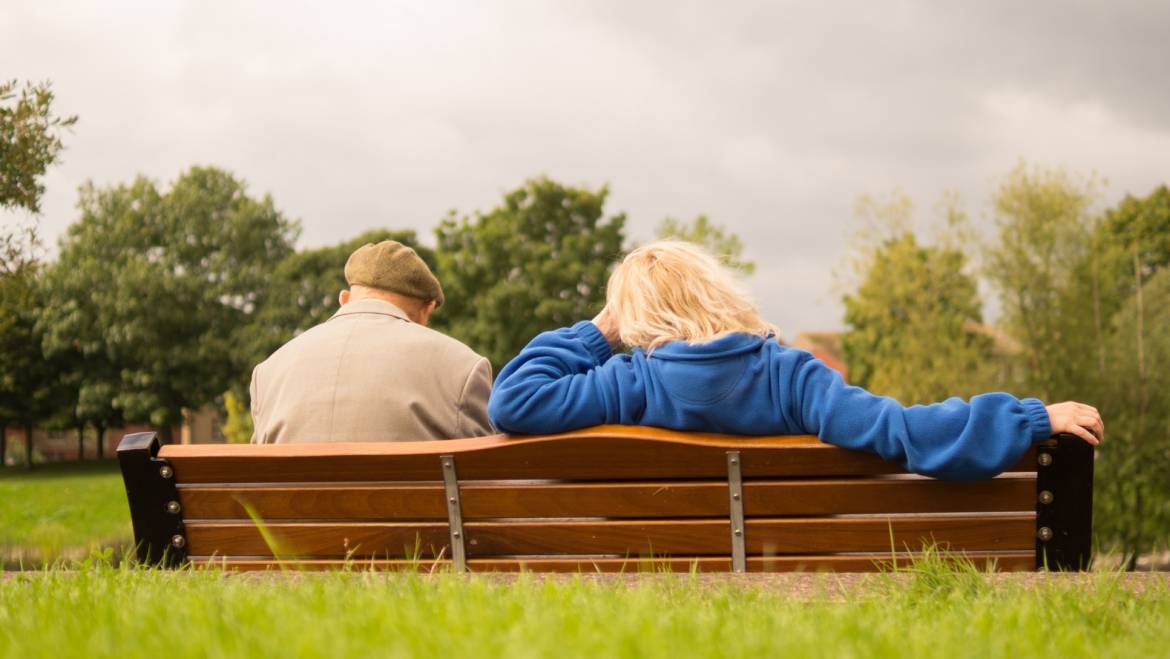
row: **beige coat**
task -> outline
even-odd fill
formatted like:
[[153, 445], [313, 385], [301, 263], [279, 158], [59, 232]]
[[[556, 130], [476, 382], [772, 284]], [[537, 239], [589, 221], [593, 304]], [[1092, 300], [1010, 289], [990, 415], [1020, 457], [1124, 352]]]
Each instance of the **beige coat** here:
[[380, 300], [365, 299], [344, 305], [331, 319], [292, 339], [254, 369], [251, 384], [251, 408], [254, 424], [253, 443], [366, 442], [456, 438], [492, 434], [493, 430], [486, 411], [491, 384], [490, 362], [453, 338], [414, 323], [398, 307]]

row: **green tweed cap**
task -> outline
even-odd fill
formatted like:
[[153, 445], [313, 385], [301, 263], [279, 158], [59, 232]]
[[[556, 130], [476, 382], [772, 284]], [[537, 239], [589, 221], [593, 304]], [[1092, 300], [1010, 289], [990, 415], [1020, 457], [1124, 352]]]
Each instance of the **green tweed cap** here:
[[350, 286], [359, 285], [393, 292], [426, 301], [435, 301], [437, 306], [441, 306], [445, 300], [440, 283], [426, 264], [413, 249], [394, 240], [387, 240], [376, 244], [368, 243], [354, 251], [348, 259], [344, 269], [346, 280]]

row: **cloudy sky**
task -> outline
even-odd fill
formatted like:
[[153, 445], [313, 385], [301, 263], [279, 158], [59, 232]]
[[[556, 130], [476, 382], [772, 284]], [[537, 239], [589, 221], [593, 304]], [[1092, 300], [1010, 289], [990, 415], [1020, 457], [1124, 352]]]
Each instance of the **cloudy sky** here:
[[241, 2], [60, 2], [52, 0], [5, 0], [0, 9], [0, 77], [53, 81], [61, 112], [81, 115], [60, 165], [49, 174], [41, 227], [52, 241], [75, 217], [76, 186], [86, 180], [112, 185], [140, 173], [167, 182], [192, 163], [226, 166], [303, 223], [303, 246], [333, 243], [373, 227], [415, 228], [425, 235], [448, 210], [488, 209], [526, 178], [543, 173], [570, 184], [612, 187], [610, 210], [628, 212], [630, 237], [645, 241], [663, 216], [690, 218], [702, 212], [740, 234], [759, 267], [750, 284], [766, 314], [784, 333], [841, 327], [841, 308], [831, 274], [846, 250], [856, 196], [902, 189], [914, 197], [926, 224], [940, 192], [958, 190], [978, 225], [988, 225], [988, 199], [997, 182], [1020, 159], [1104, 176], [1110, 181], [1102, 203], [1170, 181], [1170, 2], [629, 2]]

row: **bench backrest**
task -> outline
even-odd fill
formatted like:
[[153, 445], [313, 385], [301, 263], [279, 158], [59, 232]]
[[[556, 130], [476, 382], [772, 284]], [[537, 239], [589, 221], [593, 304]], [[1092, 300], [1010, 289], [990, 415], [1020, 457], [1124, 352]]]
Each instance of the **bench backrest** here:
[[389, 567], [451, 563], [474, 570], [688, 570], [866, 570], [933, 545], [1003, 569], [1080, 569], [1088, 564], [1093, 450], [1076, 438], [1060, 437], [1030, 451], [1015, 468], [995, 479], [966, 482], [942, 481], [910, 475], [873, 455], [829, 446], [812, 437], [736, 437], [621, 426], [603, 426], [555, 436], [479, 438], [432, 442], [272, 445], [165, 445], [149, 432], [127, 436], [118, 447], [141, 561], [171, 565], [212, 562], [236, 568], [266, 568], [291, 559], [305, 567], [333, 567], [354, 563]]

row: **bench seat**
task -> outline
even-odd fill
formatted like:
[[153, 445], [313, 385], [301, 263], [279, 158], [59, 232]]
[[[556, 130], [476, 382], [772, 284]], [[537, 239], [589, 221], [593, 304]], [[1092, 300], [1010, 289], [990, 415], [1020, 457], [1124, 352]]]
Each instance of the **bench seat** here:
[[422, 442], [276, 445], [161, 445], [154, 433], [129, 434], [118, 448], [141, 562], [166, 566], [213, 565], [242, 570], [296, 566], [302, 569], [330, 569], [344, 566], [428, 570], [448, 566], [475, 571], [776, 571], [809, 570], [870, 571], [913, 557], [929, 545], [996, 569], [1084, 569], [1090, 558], [1092, 448], [1075, 438], [1061, 435], [1029, 451], [1017, 466], [997, 478], [980, 481], [943, 481], [912, 475], [874, 455], [835, 447], [808, 436], [739, 437], [624, 426], [601, 426], [553, 436], [481, 438]]

